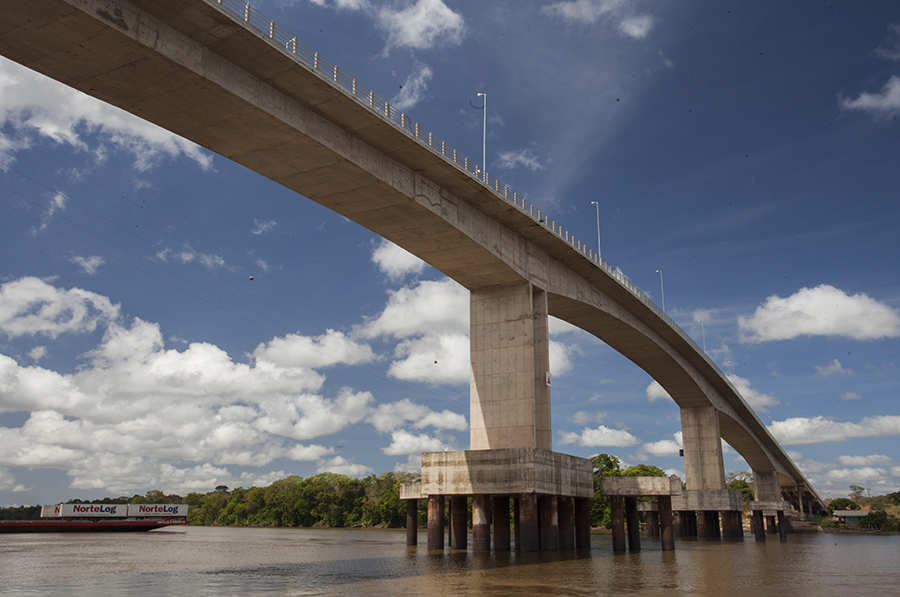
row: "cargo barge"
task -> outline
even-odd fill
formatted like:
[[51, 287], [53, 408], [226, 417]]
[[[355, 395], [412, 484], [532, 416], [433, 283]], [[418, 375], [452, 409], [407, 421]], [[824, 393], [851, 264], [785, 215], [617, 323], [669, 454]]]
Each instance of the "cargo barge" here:
[[72, 532], [143, 532], [169, 526], [187, 525], [188, 506], [171, 504], [60, 504], [42, 507], [41, 520], [19, 521], [0, 521], [0, 533], [49, 533]]

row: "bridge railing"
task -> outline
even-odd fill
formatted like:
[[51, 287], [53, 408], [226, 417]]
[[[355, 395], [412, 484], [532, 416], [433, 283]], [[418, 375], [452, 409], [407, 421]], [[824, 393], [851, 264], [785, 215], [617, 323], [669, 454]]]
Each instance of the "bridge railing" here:
[[602, 259], [590, 248], [509, 187], [483, 169], [482, 165], [464, 156], [403, 112], [344, 72], [269, 19], [246, 2], [235, 0], [206, 0], [209, 4], [220, 7], [243, 21], [248, 28], [255, 31], [277, 48], [312, 70], [349, 96], [413, 138], [419, 143], [479, 181], [496, 195], [532, 218], [608, 274], [647, 306], [670, 326], [730, 384], [726, 376], [690, 336], [641, 290], [630, 281], [621, 271]]

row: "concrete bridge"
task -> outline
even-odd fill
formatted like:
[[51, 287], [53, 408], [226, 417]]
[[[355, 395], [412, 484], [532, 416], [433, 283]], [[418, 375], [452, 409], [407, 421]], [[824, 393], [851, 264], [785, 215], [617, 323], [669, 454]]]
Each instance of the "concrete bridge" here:
[[[253, 170], [349, 218], [421, 258], [471, 291], [471, 451], [423, 457], [423, 496], [522, 495], [528, 521], [548, 513], [575, 500], [575, 518], [590, 489], [590, 465], [585, 460], [552, 453], [547, 318], [551, 314], [595, 335], [657, 379], [681, 408], [686, 478], [685, 508], [700, 512], [732, 509], [725, 489], [721, 437], [745, 458], [754, 473], [758, 512], [784, 512], [787, 502], [803, 514], [825, 510], [821, 498], [725, 376], [697, 345], [640, 290], [555, 222], [475, 164], [244, 3], [223, 0], [0, 0], [0, 54], [176, 133]], [[557, 496], [561, 501], [531, 510], [534, 496]], [[522, 474], [518, 480], [508, 477], [510, 466]]]

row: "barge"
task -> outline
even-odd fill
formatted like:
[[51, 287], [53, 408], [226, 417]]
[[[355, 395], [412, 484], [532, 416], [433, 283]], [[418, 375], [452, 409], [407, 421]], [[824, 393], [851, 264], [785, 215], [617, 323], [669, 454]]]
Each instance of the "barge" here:
[[15, 521], [0, 521], [0, 533], [49, 533], [72, 532], [144, 532], [159, 528], [171, 526], [187, 525], [188, 506], [179, 504], [59, 504], [42, 507], [41, 520]]

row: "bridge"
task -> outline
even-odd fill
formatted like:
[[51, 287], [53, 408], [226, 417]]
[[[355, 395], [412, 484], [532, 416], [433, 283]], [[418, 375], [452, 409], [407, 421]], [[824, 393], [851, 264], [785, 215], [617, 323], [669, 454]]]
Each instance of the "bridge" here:
[[686, 491], [675, 499], [675, 510], [704, 514], [735, 511], [734, 496], [725, 490], [721, 438], [742, 455], [753, 470], [756, 496], [753, 512], [774, 517], [794, 508], [802, 514], [825, 511], [821, 498], [728, 379], [686, 333], [634, 285], [552, 219], [453, 148], [243, 2], [221, 0], [1, 0], [0, 53], [14, 61], [183, 136], [345, 216], [411, 252], [471, 291], [471, 336], [470, 451], [423, 455], [423, 479], [418, 491], [436, 511], [450, 495], [452, 512], [461, 495], [474, 495], [482, 521], [486, 496], [518, 496], [528, 546], [548, 536], [544, 524], [583, 528], [584, 502], [592, 494], [589, 461], [552, 452], [547, 318], [550, 314], [593, 334], [631, 360], [659, 382], [681, 409]]

